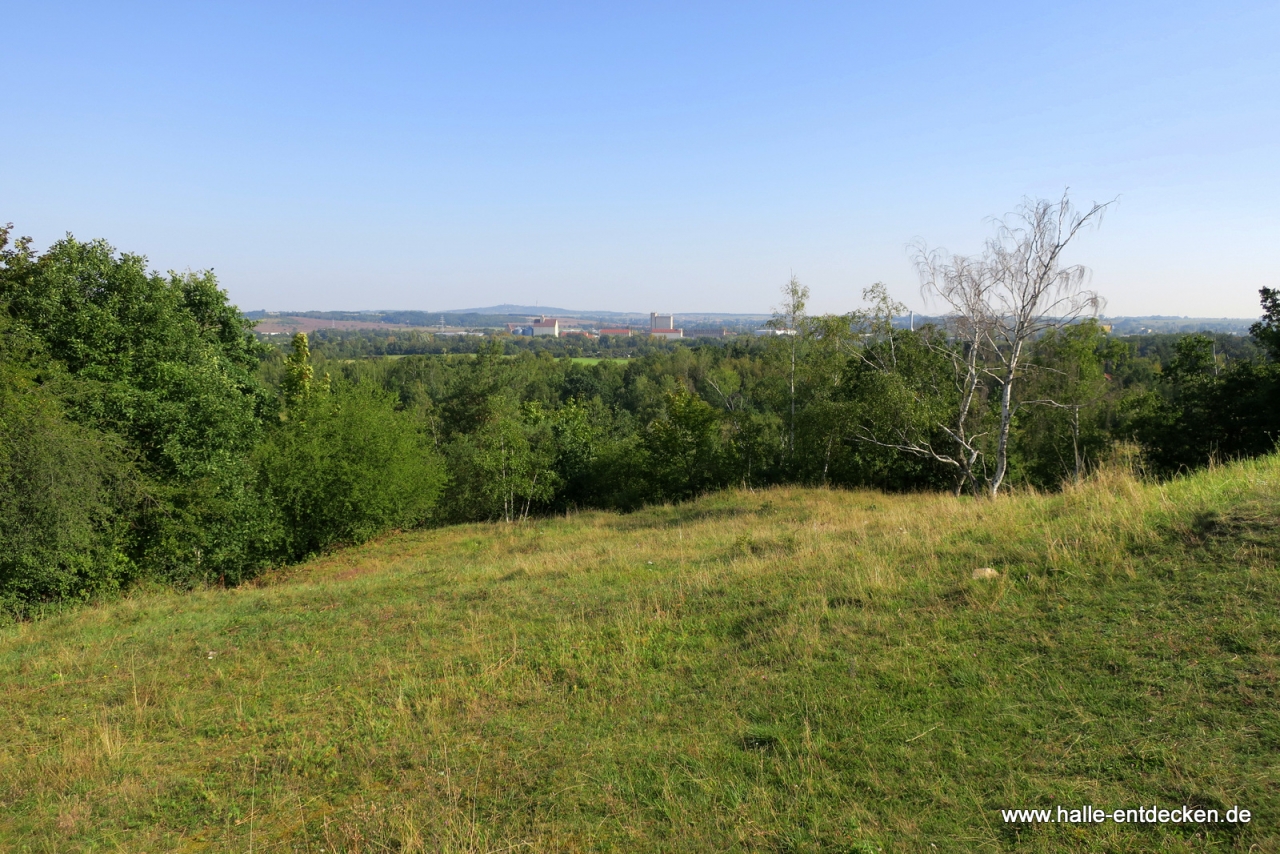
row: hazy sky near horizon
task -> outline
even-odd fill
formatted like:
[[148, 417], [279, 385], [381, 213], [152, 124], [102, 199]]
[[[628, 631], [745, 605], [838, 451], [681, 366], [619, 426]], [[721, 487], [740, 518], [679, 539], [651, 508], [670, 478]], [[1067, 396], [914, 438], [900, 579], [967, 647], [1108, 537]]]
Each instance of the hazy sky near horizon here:
[[581, 309], [766, 312], [793, 271], [811, 290], [813, 311], [848, 311], [877, 279], [916, 310], [926, 310], [906, 247], [916, 238], [958, 252], [977, 252], [998, 216], [1026, 197], [1058, 197], [1066, 186], [1079, 204], [1120, 197], [1098, 230], [1083, 235], [1069, 258], [1090, 266], [1109, 313], [1247, 317], [1259, 314], [1257, 289], [1280, 284], [1280, 3], [545, 3], [162, 3], [76, 4], [49, 2], [10, 5], [0, 62], [8, 92], [0, 141], [0, 217], [44, 247], [68, 231], [147, 256], [157, 270], [213, 267], [234, 301], [246, 309], [451, 309], [509, 302]]

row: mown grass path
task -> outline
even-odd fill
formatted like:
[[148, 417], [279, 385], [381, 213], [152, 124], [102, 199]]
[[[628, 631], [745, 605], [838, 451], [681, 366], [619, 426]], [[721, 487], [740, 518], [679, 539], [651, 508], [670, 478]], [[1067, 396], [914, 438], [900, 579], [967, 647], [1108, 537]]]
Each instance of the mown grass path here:
[[[404, 534], [301, 566], [257, 586], [189, 593], [149, 592], [0, 630], [0, 849], [18, 851], [962, 851], [1276, 850], [1280, 817], [1280, 710], [1276, 688], [1280, 611], [1280, 459], [1272, 457], [1156, 486], [1113, 475], [1058, 495], [979, 500], [789, 489], [719, 495], [624, 516], [596, 512], [514, 526], [478, 525]], [[1110, 809], [1148, 805], [1251, 809], [1249, 825], [1023, 825], [1003, 822], [999, 809], [1086, 804]], [[974, 580], [978, 567], [995, 568], [998, 579]]]

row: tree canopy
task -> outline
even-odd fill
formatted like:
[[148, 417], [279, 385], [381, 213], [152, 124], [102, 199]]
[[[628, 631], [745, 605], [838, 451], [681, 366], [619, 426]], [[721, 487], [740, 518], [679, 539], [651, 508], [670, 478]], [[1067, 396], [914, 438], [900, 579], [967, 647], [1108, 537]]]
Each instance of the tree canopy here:
[[[265, 569], [399, 528], [482, 520], [508, 521], [590, 507], [627, 510], [649, 502], [679, 501], [719, 488], [795, 484], [992, 494], [992, 483], [1053, 490], [1136, 446], [1149, 473], [1162, 477], [1218, 459], [1268, 453], [1280, 434], [1280, 309], [1276, 290], [1261, 291], [1264, 314], [1248, 340], [1216, 335], [1117, 337], [1089, 318], [1028, 320], [1032, 334], [1001, 338], [999, 310], [958, 311], [944, 324], [910, 327], [883, 284], [864, 291], [865, 308], [843, 316], [810, 316], [804, 311], [809, 292], [795, 276], [783, 286], [775, 335], [644, 345], [586, 360], [488, 337], [461, 353], [427, 352], [394, 358], [359, 357], [387, 343], [374, 332], [295, 336], [286, 347], [267, 342], [221, 290], [212, 271], [160, 274], [147, 269], [146, 258], [68, 236], [42, 252], [0, 230], [0, 610], [22, 612], [46, 603], [104, 594], [144, 578], [177, 585], [238, 582]], [[989, 259], [934, 258], [929, 281], [963, 301], [992, 283]]]

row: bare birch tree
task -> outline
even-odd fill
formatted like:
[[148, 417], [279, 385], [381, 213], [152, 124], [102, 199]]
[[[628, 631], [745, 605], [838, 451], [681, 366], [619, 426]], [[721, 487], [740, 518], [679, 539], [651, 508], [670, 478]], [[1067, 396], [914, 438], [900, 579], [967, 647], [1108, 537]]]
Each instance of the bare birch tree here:
[[781, 288], [782, 304], [774, 309], [773, 316], [766, 324], [779, 335], [786, 336], [789, 360], [789, 370], [788, 375], [790, 406], [788, 445], [788, 459], [794, 458], [795, 449], [796, 393], [796, 375], [798, 350], [806, 316], [806, 304], [810, 294], [809, 288], [801, 284], [797, 277], [793, 274], [788, 283]]
[[1063, 251], [1085, 227], [1097, 224], [1110, 203], [1093, 203], [1087, 211], [1076, 211], [1065, 192], [1059, 202], [1026, 199], [1016, 211], [999, 221], [996, 235], [988, 240], [982, 256], [953, 256], [918, 245], [915, 258], [925, 296], [942, 302], [948, 310], [949, 348], [959, 392], [959, 407], [952, 424], [940, 425], [957, 446], [953, 453], [941, 453], [919, 442], [902, 444], [899, 449], [933, 458], [957, 466], [964, 482], [976, 482], [976, 465], [983, 452], [977, 441], [987, 434], [973, 434], [968, 429], [970, 414], [979, 398], [984, 377], [996, 383], [999, 398], [994, 471], [984, 486], [991, 496], [997, 496], [1007, 474], [1010, 431], [1018, 404], [1014, 391], [1023, 374], [1028, 343], [1050, 329], [1059, 329], [1098, 313], [1104, 302], [1097, 293], [1084, 287], [1090, 274], [1086, 266], [1061, 264]]
[[982, 354], [996, 322], [990, 311], [990, 293], [995, 285], [991, 269], [982, 259], [963, 256], [949, 256], [939, 251], [930, 253], [921, 245], [915, 258], [924, 294], [940, 299], [949, 308], [948, 329], [951, 340], [942, 344], [943, 351], [952, 362], [958, 405], [952, 421], [938, 425], [954, 444], [952, 451], [940, 453], [930, 446], [924, 448], [928, 456], [955, 466], [958, 474], [957, 495], [968, 485], [976, 483], [976, 470], [983, 453], [980, 442], [986, 434], [970, 427], [976, 404], [981, 403], [982, 383]]
[[992, 372], [1000, 387], [1000, 407], [995, 466], [988, 488], [992, 496], [997, 495], [1008, 470], [1009, 433], [1017, 405], [1013, 390], [1021, 375], [1028, 342], [1050, 329], [1060, 329], [1088, 316], [1096, 316], [1105, 302], [1095, 291], [1084, 288], [1091, 272], [1084, 265], [1062, 265], [1062, 253], [1085, 227], [1098, 224], [1110, 203], [1093, 203], [1087, 211], [1076, 211], [1065, 192], [1058, 202], [1028, 199], [999, 224], [996, 236], [987, 242], [984, 264], [989, 268], [992, 281], [984, 309], [994, 321], [989, 327], [990, 350], [999, 368]]

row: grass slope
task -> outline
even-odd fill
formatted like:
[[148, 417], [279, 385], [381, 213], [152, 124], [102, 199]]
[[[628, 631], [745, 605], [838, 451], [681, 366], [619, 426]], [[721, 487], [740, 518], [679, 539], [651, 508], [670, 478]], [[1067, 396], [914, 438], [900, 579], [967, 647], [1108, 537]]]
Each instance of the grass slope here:
[[[1015, 850], [1024, 851], [1277, 850], [1280, 738], [1276, 656], [1280, 627], [1280, 458], [1271, 457], [1156, 486], [1110, 475], [1058, 496], [1016, 496], [996, 501], [789, 489], [719, 495], [624, 516], [595, 512], [519, 526], [477, 525], [405, 534], [314, 562], [255, 588], [151, 593], [0, 629], [0, 846], [13, 851], [823, 851]], [[1021, 825], [1002, 822], [1000, 808], [1054, 805], [1249, 807], [1248, 825]], [[973, 581], [973, 569], [990, 566], [1002, 577]]]

